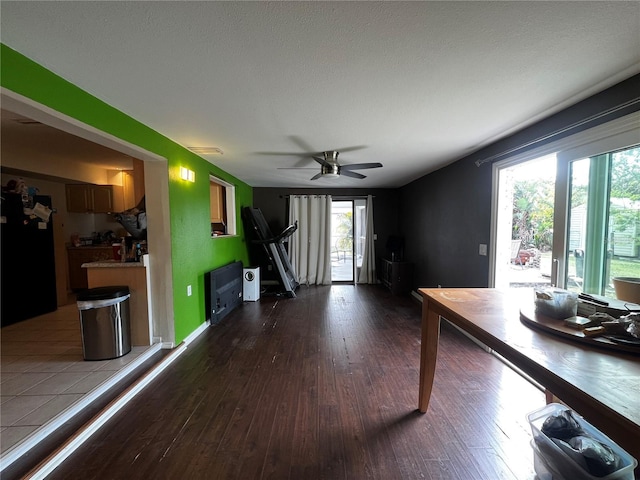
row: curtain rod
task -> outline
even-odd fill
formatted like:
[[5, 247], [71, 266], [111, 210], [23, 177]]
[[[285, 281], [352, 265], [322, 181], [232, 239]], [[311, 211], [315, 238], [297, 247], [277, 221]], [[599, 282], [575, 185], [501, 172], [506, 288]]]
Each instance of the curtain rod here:
[[[293, 196], [310, 196], [331, 195], [332, 197], [333, 198], [341, 200], [358, 199], [365, 199], [369, 196], [367, 195], [343, 196], [328, 194], [291, 194], [287, 195], [281, 195], [278, 197], [283, 198], [289, 198]], [[372, 194], [372, 198], [376, 198], [376, 196]]]
[[501, 157], [518, 151], [541, 142], [555, 137], [570, 130], [589, 123], [628, 107], [640, 103], [640, 96], [604, 111], [593, 115], [582, 120], [533, 140], [518, 146], [494, 155], [481, 160], [476, 160], [475, 163], [477, 167]]

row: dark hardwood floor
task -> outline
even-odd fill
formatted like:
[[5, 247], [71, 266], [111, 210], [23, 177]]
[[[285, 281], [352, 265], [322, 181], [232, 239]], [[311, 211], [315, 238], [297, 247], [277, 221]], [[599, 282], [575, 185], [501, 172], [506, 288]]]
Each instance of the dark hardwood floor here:
[[527, 413], [544, 405], [544, 394], [450, 326], [443, 324], [439, 360], [430, 408], [425, 415], [417, 413], [420, 342], [420, 304], [410, 297], [394, 297], [380, 286], [301, 287], [295, 299], [263, 298], [260, 302], [247, 303], [200, 336], [184, 354], [47, 478], [59, 479], [369, 479], [534, 479]]

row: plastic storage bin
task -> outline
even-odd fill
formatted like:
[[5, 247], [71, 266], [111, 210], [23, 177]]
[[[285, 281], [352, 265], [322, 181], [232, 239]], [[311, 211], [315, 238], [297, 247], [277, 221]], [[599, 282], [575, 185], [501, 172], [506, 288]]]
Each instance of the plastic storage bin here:
[[534, 291], [534, 296], [535, 312], [556, 319], [562, 320], [577, 315], [578, 299], [577, 293], [557, 288], [536, 288]]
[[130, 294], [128, 286], [110, 286], [89, 289], [77, 295], [77, 305], [79, 310], [82, 335], [83, 354], [85, 360], [103, 360], [117, 358], [129, 353], [131, 349], [129, 310], [129, 300]]
[[532, 447], [534, 455], [534, 467], [536, 474], [540, 480], [634, 480], [634, 470], [638, 463], [636, 459], [629, 454], [603, 433], [574, 412], [574, 416], [585, 433], [611, 448], [622, 460], [621, 468], [605, 476], [598, 477], [591, 474], [576, 462], [547, 436], [542, 431], [542, 426], [547, 417], [570, 409], [564, 405], [552, 403], [531, 413], [527, 417], [532, 429], [533, 436]]

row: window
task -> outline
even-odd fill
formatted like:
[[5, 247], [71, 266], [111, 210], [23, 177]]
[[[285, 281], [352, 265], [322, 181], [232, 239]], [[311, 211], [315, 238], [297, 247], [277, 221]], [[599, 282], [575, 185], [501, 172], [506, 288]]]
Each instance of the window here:
[[216, 237], [232, 235], [236, 235], [235, 194], [235, 187], [232, 185], [214, 176], [210, 176], [210, 207], [211, 237]]
[[[503, 287], [506, 276], [500, 272], [509, 263], [512, 256], [509, 246], [513, 231], [511, 202], [503, 202], [505, 183], [510, 186], [510, 168], [544, 157], [557, 159], [553, 196], [545, 190], [544, 198], [554, 198], [552, 229], [545, 225], [545, 231], [551, 232], [551, 251], [547, 253], [543, 251], [539, 263], [521, 263], [509, 266], [524, 280], [523, 285], [532, 286], [542, 282], [564, 288], [615, 297], [611, 279], [616, 276], [640, 277], [640, 138], [639, 131], [640, 111], [542, 146], [493, 165], [493, 191], [490, 286]], [[544, 278], [529, 278], [536, 268]], [[542, 193], [538, 189], [534, 198], [540, 200]], [[544, 167], [546, 171], [553, 172], [553, 167]], [[533, 233], [540, 234], [542, 230], [538, 228]]]
[[601, 154], [569, 162], [569, 198], [565, 248], [564, 252], [559, 252], [558, 257], [563, 259], [563, 270], [558, 276], [565, 279], [563, 284], [567, 288], [615, 298], [612, 277], [640, 277], [640, 260], [638, 254], [638, 246], [640, 239], [640, 147], [635, 147]]

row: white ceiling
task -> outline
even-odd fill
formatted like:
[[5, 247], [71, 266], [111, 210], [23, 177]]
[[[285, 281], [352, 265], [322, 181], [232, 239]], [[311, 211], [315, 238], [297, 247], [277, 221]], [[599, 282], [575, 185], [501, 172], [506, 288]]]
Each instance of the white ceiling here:
[[[217, 146], [225, 154], [203, 157], [254, 187], [399, 187], [640, 71], [640, 2], [536, 2], [193, 2], [189, 1], [91, 2], [4, 2], [0, 3], [2, 42], [96, 96], [184, 146]], [[348, 178], [307, 180], [320, 169], [308, 154], [363, 146], [340, 154], [341, 163], [382, 162], [385, 168], [360, 171], [368, 177], [362, 180]], [[278, 169], [296, 166], [311, 167], [307, 170]]]

